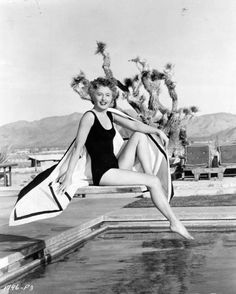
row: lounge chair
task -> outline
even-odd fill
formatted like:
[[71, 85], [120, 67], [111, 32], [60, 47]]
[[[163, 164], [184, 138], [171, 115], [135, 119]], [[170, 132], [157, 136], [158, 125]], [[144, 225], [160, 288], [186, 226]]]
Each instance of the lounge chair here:
[[226, 145], [221, 145], [217, 148], [219, 148], [220, 158], [220, 162], [221, 166], [224, 166], [226, 170], [226, 175], [230, 176], [234, 175], [235, 177], [236, 173], [236, 144], [228, 144]]
[[185, 179], [185, 178], [194, 176], [194, 180], [199, 180], [201, 174], [207, 174], [209, 179], [211, 178], [211, 174], [217, 174], [218, 178], [221, 179], [223, 178], [223, 174], [225, 169], [224, 167], [212, 167], [211, 162], [211, 158], [210, 149], [209, 145], [190, 145], [185, 148], [185, 162], [183, 166], [183, 171], [182, 178]]
[[5, 163], [0, 163], [0, 178], [3, 178], [4, 182], [4, 186], [11, 186], [12, 184], [12, 178], [11, 169], [13, 166], [17, 166], [17, 164], [15, 163], [3, 162]]

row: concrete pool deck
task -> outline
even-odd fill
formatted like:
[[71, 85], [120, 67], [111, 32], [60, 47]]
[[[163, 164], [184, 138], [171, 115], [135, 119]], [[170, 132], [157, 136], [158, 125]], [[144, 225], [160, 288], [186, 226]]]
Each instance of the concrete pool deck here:
[[[47, 264], [53, 259], [71, 249], [76, 245], [106, 229], [110, 226], [117, 227], [153, 226], [167, 229], [168, 223], [156, 208], [122, 208], [137, 199], [128, 194], [114, 197], [112, 195], [94, 196], [83, 198], [74, 198], [68, 207], [63, 213], [56, 217], [20, 226], [8, 227], [8, 219], [17, 197], [12, 197], [0, 196], [0, 205], [1, 209], [0, 222], [0, 285], [4, 285], [12, 280], [42, 264]], [[236, 206], [219, 207], [172, 207], [178, 217], [190, 228], [199, 227], [206, 225], [212, 227], [223, 226], [236, 228]], [[184, 184], [186, 189], [194, 191], [201, 186], [198, 190], [205, 191], [202, 195], [206, 195], [207, 191], [214, 188], [216, 192], [208, 195], [215, 195], [220, 191], [219, 188], [226, 187], [223, 194], [230, 194], [228, 189], [236, 195], [236, 178], [231, 179], [227, 178], [220, 183], [220, 181], [201, 181], [197, 182], [189, 181], [180, 181], [179, 187]], [[177, 196], [188, 196], [183, 189], [175, 189]]]

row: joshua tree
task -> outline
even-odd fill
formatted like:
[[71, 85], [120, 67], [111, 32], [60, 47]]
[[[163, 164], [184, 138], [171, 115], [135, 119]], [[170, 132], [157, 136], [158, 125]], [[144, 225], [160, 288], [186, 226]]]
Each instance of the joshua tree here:
[[[131, 78], [125, 78], [123, 83], [122, 83], [114, 77], [111, 68], [111, 63], [110, 56], [106, 48], [106, 44], [101, 42], [97, 42], [97, 48], [95, 54], [100, 54], [103, 58], [103, 64], [102, 66], [106, 77], [113, 81], [116, 85], [118, 90], [119, 96], [126, 100], [135, 110], [139, 119], [148, 124], [153, 125], [163, 130], [170, 137], [170, 146], [169, 151], [171, 154], [174, 148], [182, 146], [187, 143], [186, 137], [185, 124], [198, 110], [198, 108], [194, 106], [187, 108], [178, 108], [178, 97], [176, 91], [176, 83], [172, 80], [174, 67], [172, 63], [167, 63], [162, 71], [155, 69], [151, 69], [146, 60], [139, 57], [129, 60], [135, 64], [138, 70], [138, 74]], [[78, 76], [73, 79], [71, 86], [83, 99], [90, 100], [88, 93], [89, 80], [87, 80], [84, 73], [80, 72]], [[166, 86], [170, 97], [172, 101], [172, 107], [168, 108], [160, 102], [161, 86]]]

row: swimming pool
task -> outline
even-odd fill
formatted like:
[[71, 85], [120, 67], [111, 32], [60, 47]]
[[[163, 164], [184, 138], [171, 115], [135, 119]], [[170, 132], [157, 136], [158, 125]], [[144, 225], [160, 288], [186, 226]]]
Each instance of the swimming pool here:
[[145, 230], [109, 230], [96, 236], [71, 253], [55, 261], [46, 267], [39, 268], [19, 281], [21, 285], [32, 285], [33, 293], [42, 294], [53, 293], [57, 294], [64, 293], [76, 294], [87, 293], [129, 293], [192, 294], [214, 294], [235, 294], [236, 284], [236, 230], [229, 229], [205, 230], [194, 232], [195, 241], [186, 241], [174, 234], [166, 232], [145, 232]]

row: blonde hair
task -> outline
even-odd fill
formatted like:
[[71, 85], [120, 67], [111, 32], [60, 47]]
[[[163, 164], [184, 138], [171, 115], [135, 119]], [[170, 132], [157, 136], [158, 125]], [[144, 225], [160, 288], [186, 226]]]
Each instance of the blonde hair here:
[[107, 78], [99, 77], [94, 80], [90, 82], [88, 89], [88, 91], [93, 103], [93, 97], [94, 93], [98, 88], [102, 86], [103, 87], [107, 87], [111, 90], [112, 94], [112, 96], [113, 100], [117, 99], [118, 95], [118, 92], [115, 83], [111, 80]]

